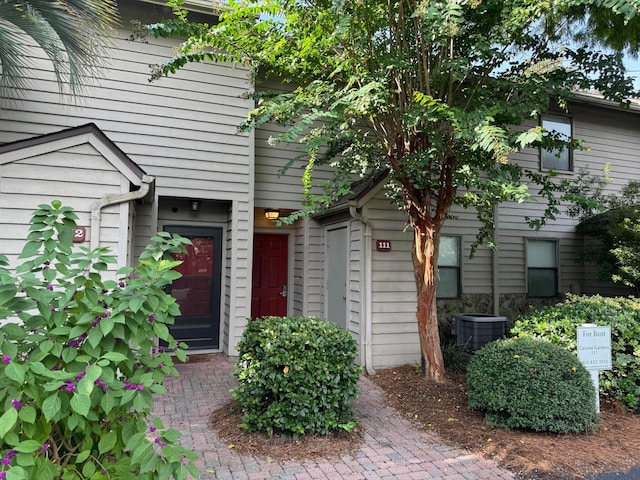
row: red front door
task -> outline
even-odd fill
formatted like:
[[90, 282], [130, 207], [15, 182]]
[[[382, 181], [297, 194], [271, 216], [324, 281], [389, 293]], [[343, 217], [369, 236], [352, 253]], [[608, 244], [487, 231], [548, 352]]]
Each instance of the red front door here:
[[252, 296], [252, 318], [257, 318], [265, 316], [287, 316], [288, 274], [288, 237], [284, 235], [262, 234], [254, 234], [254, 241]]

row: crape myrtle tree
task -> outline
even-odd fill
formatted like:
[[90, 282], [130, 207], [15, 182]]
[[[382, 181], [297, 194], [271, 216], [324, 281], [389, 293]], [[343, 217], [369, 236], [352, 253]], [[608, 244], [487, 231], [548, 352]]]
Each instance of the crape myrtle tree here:
[[[480, 226], [474, 248], [485, 242], [492, 247], [493, 210], [502, 201], [521, 201], [535, 194], [549, 201], [543, 218], [527, 219], [536, 228], [556, 214], [568, 181], [561, 181], [551, 172], [540, 174], [509, 162], [511, 154], [531, 144], [560, 149], [579, 146], [578, 142], [561, 138], [536, 126], [538, 116], [554, 102], [562, 107], [575, 90], [597, 91], [613, 101], [623, 102], [633, 88], [625, 75], [620, 51], [593, 47], [597, 40], [588, 20], [591, 15], [606, 13], [620, 24], [635, 28], [637, 5], [630, 0], [602, 1], [463, 0], [449, 1], [385, 0], [244, 0], [221, 7], [219, 24], [190, 24], [179, 0], [171, 3], [177, 16], [171, 21], [146, 27], [149, 33], [160, 36], [179, 34], [187, 37], [175, 56], [156, 69], [154, 77], [175, 73], [190, 61], [222, 61], [250, 65], [257, 76], [276, 78], [291, 85], [289, 92], [254, 92], [255, 106], [241, 127], [248, 130], [270, 121], [284, 126], [283, 133], [272, 141], [297, 141], [305, 146], [303, 182], [307, 199], [301, 214], [317, 211], [348, 191], [353, 177], [389, 171], [393, 197], [402, 205], [414, 234], [412, 256], [417, 288], [417, 318], [420, 344], [427, 375], [439, 381], [444, 375], [436, 310], [437, 261], [442, 228], [454, 205], [476, 209]], [[325, 194], [313, 196], [310, 190], [312, 172], [320, 165], [332, 168], [335, 174], [325, 185]], [[606, 36], [612, 28], [600, 24], [597, 34]]]

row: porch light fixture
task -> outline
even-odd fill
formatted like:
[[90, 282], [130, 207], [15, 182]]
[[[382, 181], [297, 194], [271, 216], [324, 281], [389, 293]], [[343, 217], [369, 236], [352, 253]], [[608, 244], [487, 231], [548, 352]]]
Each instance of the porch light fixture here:
[[280, 214], [280, 210], [276, 209], [265, 209], [265, 215], [266, 219], [271, 220], [276, 220], [279, 218]]
[[199, 200], [194, 199], [189, 201], [190, 206], [190, 210], [194, 212], [198, 212], [200, 208], [200, 200]]

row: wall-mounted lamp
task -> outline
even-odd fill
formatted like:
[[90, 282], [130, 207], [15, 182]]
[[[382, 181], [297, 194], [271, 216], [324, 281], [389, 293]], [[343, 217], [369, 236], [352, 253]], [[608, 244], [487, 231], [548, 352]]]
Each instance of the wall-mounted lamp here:
[[276, 220], [279, 218], [280, 214], [280, 210], [276, 209], [265, 209], [265, 215], [266, 219], [271, 220]]
[[194, 199], [189, 201], [190, 206], [190, 210], [194, 212], [198, 212], [200, 208], [200, 200], [199, 200]]

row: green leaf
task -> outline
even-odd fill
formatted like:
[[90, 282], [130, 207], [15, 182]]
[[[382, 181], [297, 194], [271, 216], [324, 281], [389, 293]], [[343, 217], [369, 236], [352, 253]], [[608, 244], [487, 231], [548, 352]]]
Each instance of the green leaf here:
[[100, 404], [104, 411], [107, 415], [111, 412], [115, 405], [115, 401], [114, 400], [113, 395], [109, 389], [103, 396], [102, 396]]
[[180, 438], [181, 434], [178, 430], [173, 429], [169, 429], [163, 434], [163, 438], [168, 442], [173, 443], [177, 441]]
[[46, 353], [50, 351], [53, 347], [54, 346], [54, 342], [50, 340], [44, 340], [44, 341], [40, 343], [39, 347], [41, 351]]
[[2, 285], [0, 288], [0, 305], [3, 305], [10, 300], [14, 298], [17, 292], [17, 287], [14, 285]]
[[94, 381], [99, 378], [102, 372], [102, 368], [96, 365], [93, 365], [85, 370], [85, 376], [81, 379], [76, 388], [76, 392], [80, 393], [85, 394], [89, 396], [93, 390], [95, 386]]
[[187, 361], [187, 356], [184, 350], [179, 349], [175, 351], [175, 355], [178, 360], [184, 363]]
[[[22, 467], [18, 466], [13, 466], [15, 467], [10, 468], [7, 472], [6, 480], [30, 480], [26, 471]], [[38, 479], [41, 477], [37, 477]]]
[[36, 411], [34, 407], [30, 405], [25, 405], [20, 409], [19, 414], [19, 418], [24, 422], [32, 424], [36, 422]]
[[98, 445], [98, 449], [101, 454], [109, 453], [114, 447], [117, 441], [117, 433], [114, 431], [110, 431], [101, 438]]
[[18, 417], [18, 412], [14, 408], [10, 408], [4, 412], [0, 418], [0, 438], [4, 438], [7, 433], [14, 427], [17, 421]]
[[57, 392], [45, 399], [42, 405], [42, 410], [46, 420], [49, 422], [60, 412], [61, 406], [61, 401]]
[[139, 432], [131, 436], [128, 442], [126, 443], [125, 450], [130, 451], [136, 451], [140, 446], [141, 442], [145, 441], [148, 445], [148, 440], [145, 440], [146, 433], [144, 430], [143, 432]]
[[41, 243], [36, 241], [31, 241], [26, 243], [19, 257], [20, 259], [33, 257], [33, 256], [37, 255], [41, 247]]
[[85, 479], [86, 478], [90, 478], [96, 471], [96, 467], [94, 463], [92, 462], [87, 462], [83, 465], [82, 469], [82, 473]]
[[21, 466], [24, 467], [30, 467], [35, 465], [35, 460], [33, 455], [29, 453], [19, 453], [16, 457], [16, 464]]
[[107, 352], [100, 357], [103, 358], [113, 362], [122, 362], [127, 360], [128, 358], [127, 356], [121, 353], [117, 352]]
[[98, 328], [95, 328], [91, 329], [88, 335], [87, 340], [91, 346], [95, 348], [98, 346], [103, 338], [102, 332]]
[[45, 373], [46, 371], [46, 367], [40, 362], [32, 362], [30, 366], [31, 371], [37, 375], [41, 375]]
[[13, 447], [16, 451], [24, 453], [32, 453], [40, 449], [42, 445], [42, 443], [35, 440], [27, 440], [20, 442], [17, 446]]
[[114, 327], [114, 320], [110, 317], [106, 317], [101, 320], [100, 325], [99, 327], [104, 336], [108, 335], [113, 329]]
[[17, 383], [21, 385], [24, 383], [25, 371], [24, 367], [20, 364], [19, 364], [14, 361], [12, 361], [6, 365], [5, 369], [5, 373], [9, 378], [13, 380]]
[[70, 404], [73, 411], [85, 417], [89, 414], [91, 404], [90, 397], [86, 394], [75, 391], [71, 399]]
[[63, 361], [67, 364], [71, 363], [76, 357], [78, 352], [75, 348], [71, 347], [65, 347], [62, 353], [62, 357]]
[[142, 306], [144, 302], [144, 300], [142, 297], [138, 296], [133, 298], [129, 301], [129, 307], [131, 311], [135, 313], [139, 311]]
[[60, 471], [58, 466], [53, 464], [49, 459], [39, 456], [35, 457], [35, 467], [33, 473], [33, 479], [44, 480], [54, 480], [59, 477]]
[[91, 450], [85, 450], [81, 452], [80, 452], [76, 458], [75, 461], [76, 464], [80, 464], [84, 462], [90, 455], [91, 454]]

